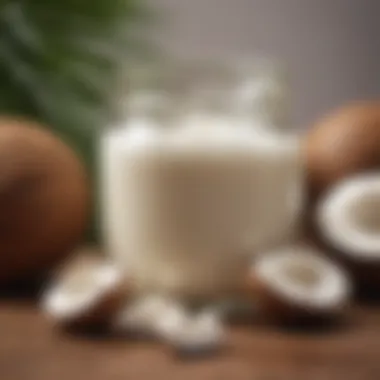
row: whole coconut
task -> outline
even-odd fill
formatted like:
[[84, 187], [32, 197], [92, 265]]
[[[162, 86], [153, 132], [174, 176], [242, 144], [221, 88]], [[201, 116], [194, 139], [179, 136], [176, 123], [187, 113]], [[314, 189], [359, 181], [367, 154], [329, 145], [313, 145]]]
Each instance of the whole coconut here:
[[305, 148], [309, 194], [311, 201], [317, 199], [339, 181], [357, 173], [375, 168], [380, 168], [380, 101], [378, 102], [364, 102], [352, 104], [341, 108], [323, 118], [311, 129], [306, 138]]
[[305, 148], [309, 204], [305, 211], [306, 216], [304, 225], [306, 240], [318, 246], [340, 261], [352, 274], [358, 288], [364, 286], [376, 287], [380, 273], [377, 265], [365, 263], [361, 260], [362, 253], [359, 249], [357, 253], [357, 260], [347, 260], [355, 257], [346, 252], [346, 248], [336, 247], [331, 240], [326, 239], [322, 230], [330, 228], [325, 220], [322, 225], [317, 216], [317, 210], [330, 195], [333, 190], [346, 180], [353, 178], [362, 173], [378, 169], [380, 174], [380, 101], [356, 103], [343, 107], [328, 115], [317, 123], [309, 132], [305, 140]]
[[14, 119], [0, 119], [0, 284], [8, 281], [28, 279], [48, 269], [65, 257], [66, 253], [80, 240], [85, 229], [89, 210], [89, 190], [85, 170], [80, 161], [68, 146], [46, 130], [33, 123]]

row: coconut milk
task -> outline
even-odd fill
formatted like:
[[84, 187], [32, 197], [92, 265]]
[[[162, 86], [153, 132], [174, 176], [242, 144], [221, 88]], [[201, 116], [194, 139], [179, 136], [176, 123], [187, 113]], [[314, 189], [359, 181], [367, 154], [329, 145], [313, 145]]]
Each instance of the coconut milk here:
[[298, 141], [293, 138], [283, 138], [273, 135], [255, 134], [252, 129], [225, 119], [199, 115], [187, 118], [176, 129], [161, 129], [142, 119], [130, 120], [128, 127], [107, 132], [102, 139], [102, 172], [104, 236], [110, 254], [134, 278], [137, 289], [156, 291], [184, 296], [208, 296], [233, 291], [247, 271], [253, 255], [268, 246], [290, 238], [296, 230], [301, 201], [302, 171]]

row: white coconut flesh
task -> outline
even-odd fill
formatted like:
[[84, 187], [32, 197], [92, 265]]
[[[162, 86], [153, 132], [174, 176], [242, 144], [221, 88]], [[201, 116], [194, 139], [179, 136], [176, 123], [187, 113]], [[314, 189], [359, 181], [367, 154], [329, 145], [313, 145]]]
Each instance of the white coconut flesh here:
[[340, 184], [333, 189], [320, 204], [317, 213], [317, 221], [322, 234], [334, 247], [355, 259], [355, 260], [364, 261], [380, 260], [380, 174], [367, 174], [352, 178]]
[[258, 260], [255, 269], [258, 281], [283, 300], [310, 310], [333, 310], [342, 306], [346, 303], [350, 292], [350, 284], [345, 272], [333, 262], [315, 253], [289, 249], [277, 251], [265, 256]]
[[153, 336], [158, 337], [160, 328], [162, 330], [167, 324], [171, 324], [174, 319], [178, 325], [185, 319], [185, 312], [183, 306], [179, 303], [169, 298], [159, 295], [149, 295], [141, 296], [127, 304], [116, 317], [114, 321], [113, 326], [116, 331], [125, 331], [142, 333], [144, 335]]
[[207, 311], [208, 312], [203, 312], [191, 319], [182, 333], [177, 335], [173, 343], [176, 348], [185, 352], [193, 353], [217, 349], [223, 345], [225, 338], [225, 333], [223, 324], [222, 324], [220, 316], [213, 312]]
[[117, 289], [121, 282], [121, 274], [112, 264], [104, 264], [94, 266], [90, 268], [79, 270], [66, 276], [60, 281], [52, 286], [52, 288], [48, 290], [43, 300], [43, 308], [52, 317], [60, 320], [64, 320], [79, 317], [103, 299], [107, 295]]
[[136, 332], [142, 335], [158, 339], [180, 350], [190, 350], [194, 352], [218, 347], [222, 343], [224, 332], [219, 313], [213, 310], [201, 312], [194, 315], [190, 313], [182, 303], [176, 300], [156, 295], [151, 295], [140, 298], [126, 306], [125, 310], [116, 318], [114, 325], [115, 331], [124, 331]]

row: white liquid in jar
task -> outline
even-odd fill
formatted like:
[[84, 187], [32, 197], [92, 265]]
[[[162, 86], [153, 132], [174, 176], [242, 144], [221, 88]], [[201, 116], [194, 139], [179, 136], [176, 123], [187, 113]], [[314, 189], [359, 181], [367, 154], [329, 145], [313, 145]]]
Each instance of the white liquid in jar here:
[[150, 126], [140, 120], [131, 121], [128, 129], [108, 131], [102, 140], [102, 171], [104, 235], [108, 250], [118, 264], [124, 267], [135, 279], [138, 289], [182, 295], [208, 296], [235, 289], [248, 269], [252, 255], [269, 243], [274, 244], [291, 236], [296, 229], [301, 199], [298, 195], [293, 201], [294, 189], [302, 189], [302, 174], [298, 142], [294, 139], [281, 139], [273, 135], [258, 136], [249, 128], [233, 125], [226, 120], [194, 116], [175, 129], [161, 129]]

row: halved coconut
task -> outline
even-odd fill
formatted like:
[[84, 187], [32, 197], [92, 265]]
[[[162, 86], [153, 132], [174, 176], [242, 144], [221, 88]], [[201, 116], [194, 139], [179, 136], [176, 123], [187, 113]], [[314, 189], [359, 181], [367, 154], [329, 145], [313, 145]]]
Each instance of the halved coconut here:
[[85, 328], [102, 327], [106, 325], [121, 306], [127, 296], [124, 278], [118, 268], [106, 260], [99, 257], [84, 256], [82, 257], [75, 257], [57, 276], [50, 287], [46, 291], [42, 298], [42, 308], [50, 318], [58, 324], [68, 327], [81, 327]]
[[299, 247], [281, 248], [266, 254], [258, 259], [251, 271], [247, 288], [258, 302], [259, 307], [267, 318], [287, 322], [320, 318], [328, 318], [338, 315], [346, 306], [350, 296], [351, 286], [349, 278], [345, 272], [333, 262], [307, 247]]
[[362, 285], [380, 286], [380, 173], [371, 172], [353, 177], [342, 182], [333, 188], [321, 201], [318, 205], [316, 219], [317, 229], [323, 242], [329, 246], [338, 259], [345, 263]]

